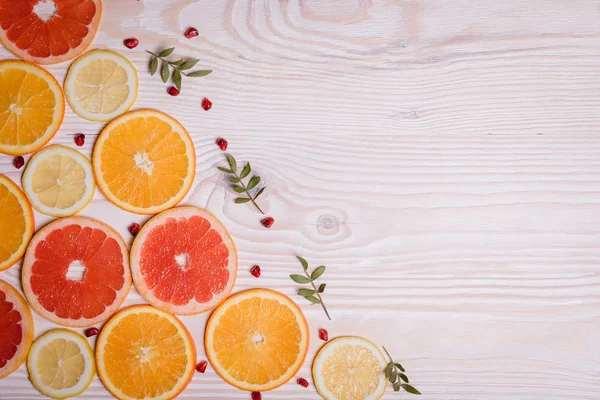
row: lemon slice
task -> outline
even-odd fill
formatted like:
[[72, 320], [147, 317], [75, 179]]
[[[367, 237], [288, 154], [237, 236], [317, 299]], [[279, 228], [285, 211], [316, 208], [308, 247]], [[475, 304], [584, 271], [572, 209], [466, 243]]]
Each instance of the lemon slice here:
[[54, 329], [37, 338], [31, 347], [27, 361], [27, 366], [31, 382], [39, 392], [51, 398], [62, 399], [79, 395], [89, 387], [95, 374], [95, 366], [93, 352], [88, 342], [82, 335], [66, 329]]
[[61, 145], [51, 145], [36, 153], [30, 160], [22, 176], [22, 185], [25, 193], [30, 202], [35, 209], [45, 214], [60, 217], [73, 215], [85, 207], [93, 198], [95, 187], [92, 168], [90, 160], [78, 151]]
[[93, 50], [80, 57], [69, 67], [64, 86], [66, 98], [73, 111], [81, 117], [93, 121], [109, 121], [127, 111], [133, 104], [137, 96], [138, 86], [138, 80], [137, 73], [134, 67], [126, 58], [115, 52], [106, 50]]
[[370, 341], [361, 337], [343, 336], [332, 340], [322, 347], [315, 358], [312, 370], [315, 387], [324, 399], [329, 400], [376, 400], [381, 398], [385, 392], [387, 383], [384, 373], [387, 362], [378, 347]]

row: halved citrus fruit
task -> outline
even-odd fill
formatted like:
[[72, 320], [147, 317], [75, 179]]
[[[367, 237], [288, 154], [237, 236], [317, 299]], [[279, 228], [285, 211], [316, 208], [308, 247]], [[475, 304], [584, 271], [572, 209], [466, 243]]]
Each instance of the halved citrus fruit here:
[[173, 118], [161, 112], [153, 110], [139, 110], [124, 114], [111, 122], [104, 128], [96, 142], [92, 159], [97, 185], [107, 198], [112, 203], [128, 211], [141, 214], [154, 214], [174, 206], [184, 198], [193, 183], [195, 172], [195, 155], [194, 146], [190, 136], [183, 126]]
[[16, 60], [0, 61], [0, 153], [12, 155], [21, 155], [31, 153], [37, 150], [47, 143], [56, 133], [62, 123], [65, 108], [63, 92], [58, 82], [48, 71], [34, 64]]
[[205, 349], [210, 362], [215, 370], [225, 381], [242, 390], [259, 392], [271, 390], [284, 384], [296, 374], [305, 359], [309, 340], [307, 323], [301, 309], [290, 299], [281, 293], [266, 289], [253, 289], [235, 294], [227, 299], [216, 308], [208, 321], [205, 333]]
[[27, 357], [28, 352], [33, 341], [34, 333], [34, 324], [31, 312], [23, 297], [11, 285], [0, 279], [0, 379], [9, 375], [20, 367]]
[[91, 383], [95, 374], [95, 367], [93, 351], [86, 338], [75, 332], [65, 329], [53, 329], [38, 337], [31, 347], [27, 360], [27, 366], [31, 382], [38, 391], [46, 396], [56, 399], [62, 399], [77, 396], [85, 391]]
[[213, 308], [227, 297], [233, 288], [237, 271], [237, 252], [231, 237], [219, 220], [208, 211], [194, 207], [179, 207], [162, 212], [146, 223], [136, 237], [131, 249], [131, 267], [134, 284], [142, 296], [152, 305], [167, 312], [178, 314], [197, 314]]
[[45, 214], [59, 217], [73, 215], [83, 209], [93, 198], [95, 186], [92, 168], [90, 160], [78, 151], [62, 145], [52, 145], [42, 149], [30, 159], [22, 176], [22, 183], [24, 191], [35, 209]]
[[127, 111], [133, 104], [137, 96], [138, 88], [138, 79], [135, 67], [123, 56], [113, 51], [105, 50], [92, 50], [75, 60], [69, 68], [64, 87], [67, 100], [74, 112], [83, 118], [94, 121], [109, 121]]
[[324, 399], [331, 400], [378, 400], [385, 394], [387, 383], [384, 373], [387, 362], [380, 350], [375, 344], [365, 338], [350, 336], [345, 336], [333, 339], [324, 345], [319, 351], [314, 361], [312, 370], [314, 383], [317, 390]]
[[117, 310], [125, 298], [131, 285], [127, 248], [123, 240], [117, 232], [105, 224], [90, 218], [74, 216], [55, 220], [38, 231], [29, 244], [23, 263], [22, 274], [22, 282], [25, 295], [34, 310], [51, 321], [61, 325], [77, 327], [89, 326], [105, 320]]
[[196, 351], [192, 338], [184, 325], [174, 316], [147, 305], [138, 305], [125, 308], [113, 316], [102, 328], [96, 344], [96, 359], [98, 374], [104, 385], [118, 399], [173, 399], [188, 385], [195, 371]]
[[10, 267], [22, 257], [31, 238], [35, 228], [33, 211], [30, 204], [25, 195], [10, 179], [3, 175], [0, 175], [0, 244], [0, 271], [4, 270]]
[[76, 57], [84, 51], [92, 41], [98, 28], [102, 11], [102, 0], [0, 0], [0, 39], [7, 49], [22, 59], [40, 64], [55, 64]]

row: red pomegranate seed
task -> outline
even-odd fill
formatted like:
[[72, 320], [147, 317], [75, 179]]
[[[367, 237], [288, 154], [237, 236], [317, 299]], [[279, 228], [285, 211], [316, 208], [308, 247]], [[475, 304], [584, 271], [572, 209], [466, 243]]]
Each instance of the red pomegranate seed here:
[[188, 39], [190, 39], [199, 35], [199, 33], [197, 29], [193, 27], [190, 27], [185, 31], [184, 36]]
[[170, 94], [172, 96], [177, 96], [181, 93], [180, 92], [176, 87], [169, 87], [168, 90], [168, 94]]
[[253, 399], [251, 400], [262, 400], [262, 396], [260, 392], [252, 392], [251, 398]]
[[132, 236], [136, 236], [138, 233], [140, 229], [140, 225], [137, 223], [132, 223], [128, 228], [129, 231]]
[[18, 156], [13, 159], [13, 165], [18, 169], [20, 169], [24, 164], [24, 159], [22, 156]]
[[298, 378], [297, 381], [298, 384], [306, 388], [309, 386], [309, 383], [306, 379], [302, 378]]
[[323, 329], [319, 329], [319, 338], [324, 341], [328, 341], [328, 334], [327, 330]]
[[124, 44], [127, 48], [132, 49], [138, 46], [139, 42], [139, 40], [135, 38], [130, 38], [125, 40], [124, 39]]
[[80, 133], [76, 135], [75, 134], [74, 140], [76, 145], [80, 147], [84, 145], [85, 141], [85, 135], [81, 133]]
[[261, 275], [261, 270], [260, 266], [256, 265], [254, 265], [251, 269], [250, 271], [253, 276], [257, 278], [259, 278]]
[[216, 140], [216, 143], [222, 151], [226, 151], [227, 147], [228, 147], [228, 143], [225, 139], [221, 138], [220, 138]]
[[94, 327], [86, 329], [84, 333], [87, 338], [97, 335], [99, 333], [99, 329]]
[[205, 98], [202, 101], [202, 108], [206, 111], [210, 110], [212, 106], [212, 102], [209, 99]]
[[274, 221], [274, 218], [270, 217], [267, 217], [263, 219], [262, 218], [261, 223], [264, 227], [269, 228], [273, 225]]
[[208, 362], [204, 360], [197, 364], [196, 369], [196, 371], [201, 373], [205, 373], [208, 363]]

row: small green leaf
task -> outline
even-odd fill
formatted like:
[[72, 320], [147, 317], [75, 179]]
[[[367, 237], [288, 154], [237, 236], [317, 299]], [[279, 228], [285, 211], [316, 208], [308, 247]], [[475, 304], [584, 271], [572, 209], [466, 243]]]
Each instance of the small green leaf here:
[[397, 363], [393, 364], [397, 367], [395, 368], [398, 368], [400, 371], [405, 372], [405, 370], [402, 366], [401, 364]]
[[241, 198], [237, 198], [233, 201], [237, 204], [241, 204], [249, 202], [252, 199], [248, 198], [243, 198], [239, 197]]
[[228, 162], [230, 167], [233, 172], [236, 172], [237, 168], [237, 163], [235, 159], [232, 155], [228, 154], [227, 155]]
[[303, 257], [297, 256], [297, 258], [300, 262], [302, 266], [305, 271], [308, 269], [308, 263]]
[[256, 187], [260, 181], [260, 177], [258, 176], [253, 176], [248, 183], [247, 188], [249, 190], [250, 190]]
[[327, 284], [323, 283], [318, 287], [318, 293], [323, 293], [325, 291], [326, 285]]
[[311, 281], [310, 279], [302, 275], [297, 274], [293, 274], [289, 276], [293, 281], [297, 283], [302, 284], [310, 283]]
[[234, 172], [232, 171], [229, 169], [228, 169], [221, 167], [217, 167], [217, 169], [223, 172], [231, 174], [232, 173]]
[[150, 65], [150, 74], [153, 75], [155, 74], [158, 68], [158, 59], [157, 57], [153, 57], [151, 60]]
[[211, 70], [200, 70], [189, 73], [187, 73], [186, 76], [191, 77], [200, 77], [208, 75], [214, 71]]
[[412, 386], [408, 384], [402, 384], [401, 387], [406, 391], [409, 393], [411, 393], [417, 395], [421, 395], [421, 394], [417, 389]]
[[317, 297], [313, 296], [306, 296], [304, 297], [312, 303], [315, 304], [320, 304], [321, 302]]
[[387, 380], [391, 375], [393, 371], [393, 363], [389, 363], [386, 367], [384, 373], [385, 371], [385, 376]]
[[398, 378], [398, 374], [394, 369], [391, 374], [389, 378], [388, 378], [390, 383], [395, 384]]
[[234, 183], [239, 183], [240, 181], [240, 179], [236, 177], [230, 177], [229, 180], [229, 182]]
[[401, 383], [399, 382], [397, 382], [393, 384], [393, 388], [395, 392], [398, 392], [399, 391], [401, 387]]
[[409, 380], [407, 376], [403, 373], [399, 373], [398, 375], [404, 382], [409, 383]]
[[158, 57], [166, 57], [172, 54], [175, 48], [173, 46], [172, 48], [168, 48], [158, 53]]
[[182, 63], [180, 67], [181, 70], [187, 70], [193, 68], [199, 61], [199, 59], [191, 59], [193, 60], [189, 60]]
[[175, 85], [178, 90], [181, 90], [182, 76], [180, 71], [178, 70], [180, 69], [175, 69], [173, 73], [173, 74], [172, 78]]
[[173, 62], [169, 62], [169, 64], [173, 66], [177, 66], [181, 65], [184, 61], [183, 59], [179, 59], [179, 60]]
[[309, 296], [311, 296], [315, 294], [316, 293], [314, 290], [310, 289], [301, 289], [296, 293], [299, 295], [304, 297]]
[[311, 277], [312, 280], [315, 280], [322, 276], [326, 269], [326, 267], [324, 266], [320, 266], [312, 272]]
[[235, 185], [231, 187], [233, 188], [232, 189], [237, 193], [243, 193], [246, 191], [240, 186]]
[[247, 162], [240, 175], [240, 179], [243, 179], [248, 176], [251, 171], [251, 167], [249, 162]]
[[166, 83], [168, 81], [169, 77], [169, 68], [168, 63], [164, 62], [163, 63], [161, 69], [161, 76], [163, 83]]
[[267, 187], [262, 187], [256, 194], [254, 197], [254, 200], [256, 200], [256, 198], [257, 198], [263, 193], [266, 188]]

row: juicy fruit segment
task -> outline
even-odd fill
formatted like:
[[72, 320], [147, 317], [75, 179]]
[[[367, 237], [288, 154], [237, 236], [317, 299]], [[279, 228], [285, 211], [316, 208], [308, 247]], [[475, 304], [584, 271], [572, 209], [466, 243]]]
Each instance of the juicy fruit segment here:
[[40, 148], [52, 138], [62, 122], [64, 114], [64, 97], [59, 84], [51, 74], [39, 66], [24, 61], [9, 60], [0, 62], [0, 153], [15, 155], [21, 155], [33, 152]]
[[70, 148], [59, 145], [52, 145], [41, 150], [31, 158], [23, 175], [22, 182], [24, 190], [33, 207], [44, 214], [55, 216], [68, 216], [76, 213], [85, 207], [93, 198], [95, 187], [91, 162], [79, 152]]
[[19, 368], [26, 358], [30, 347], [33, 341], [34, 331], [34, 324], [31, 312], [23, 297], [7, 282], [0, 280], [0, 378], [6, 377]]
[[106, 319], [117, 310], [127, 294], [131, 281], [126, 244], [115, 230], [100, 222], [87, 217], [69, 217], [57, 220], [42, 228], [31, 241], [24, 259], [22, 271], [22, 282], [26, 297], [33, 308], [40, 314], [51, 321], [61, 325], [82, 327], [93, 325]]
[[85, 338], [80, 334], [64, 329], [54, 329], [39, 337], [32, 345], [27, 362], [27, 366], [31, 382], [41, 393], [52, 398], [61, 399], [79, 395], [88, 388], [95, 374], [95, 368], [93, 351]]
[[282, 385], [294, 376], [305, 359], [308, 343], [307, 323], [300, 309], [286, 295], [266, 289], [253, 289], [233, 295], [216, 308], [208, 321], [205, 334], [205, 346], [208, 358], [215, 370], [225, 381], [243, 390], [260, 392], [270, 390]]
[[24, 194], [10, 179], [3, 175], [0, 175], [0, 244], [0, 271], [10, 267], [21, 258], [33, 234], [34, 228], [34, 216], [30, 205]]
[[98, 373], [106, 388], [118, 399], [141, 399], [150, 398], [173, 399], [187, 386], [194, 372], [196, 355], [194, 344], [185, 326], [175, 317], [150, 306], [141, 305], [125, 308], [113, 316], [101, 330], [96, 347], [96, 357]]
[[137, 73], [134, 67], [127, 59], [115, 52], [104, 50], [93, 50], [78, 58], [70, 67], [65, 82], [65, 95], [73, 111], [83, 118], [95, 121], [109, 121], [129, 109], [137, 97], [138, 81]]
[[128, 211], [143, 214], [154, 214], [176, 205], [187, 193], [193, 181], [195, 173], [195, 157], [194, 146], [189, 135], [183, 126], [169, 115], [153, 110], [139, 110], [124, 114], [111, 122], [104, 128], [95, 145], [93, 156], [93, 166], [98, 186], [108, 199], [116, 205]]
[[49, 64], [61, 62], [77, 56], [91, 43], [98, 28], [102, 9], [102, 0], [0, 0], [0, 38], [7, 49], [22, 59], [42, 64]]
[[313, 365], [313, 377], [316, 388], [323, 398], [330, 400], [375, 400], [381, 398], [385, 392], [387, 381], [383, 372], [387, 363], [380, 350], [371, 342], [365, 338], [347, 336], [334, 339], [323, 346], [315, 358]]
[[194, 207], [179, 207], [164, 212], [150, 220], [137, 235], [131, 250], [132, 276], [137, 289], [148, 302], [164, 311], [177, 314], [196, 314], [213, 308], [229, 295], [234, 285], [237, 268], [237, 253], [231, 238], [223, 225], [210, 212]]

